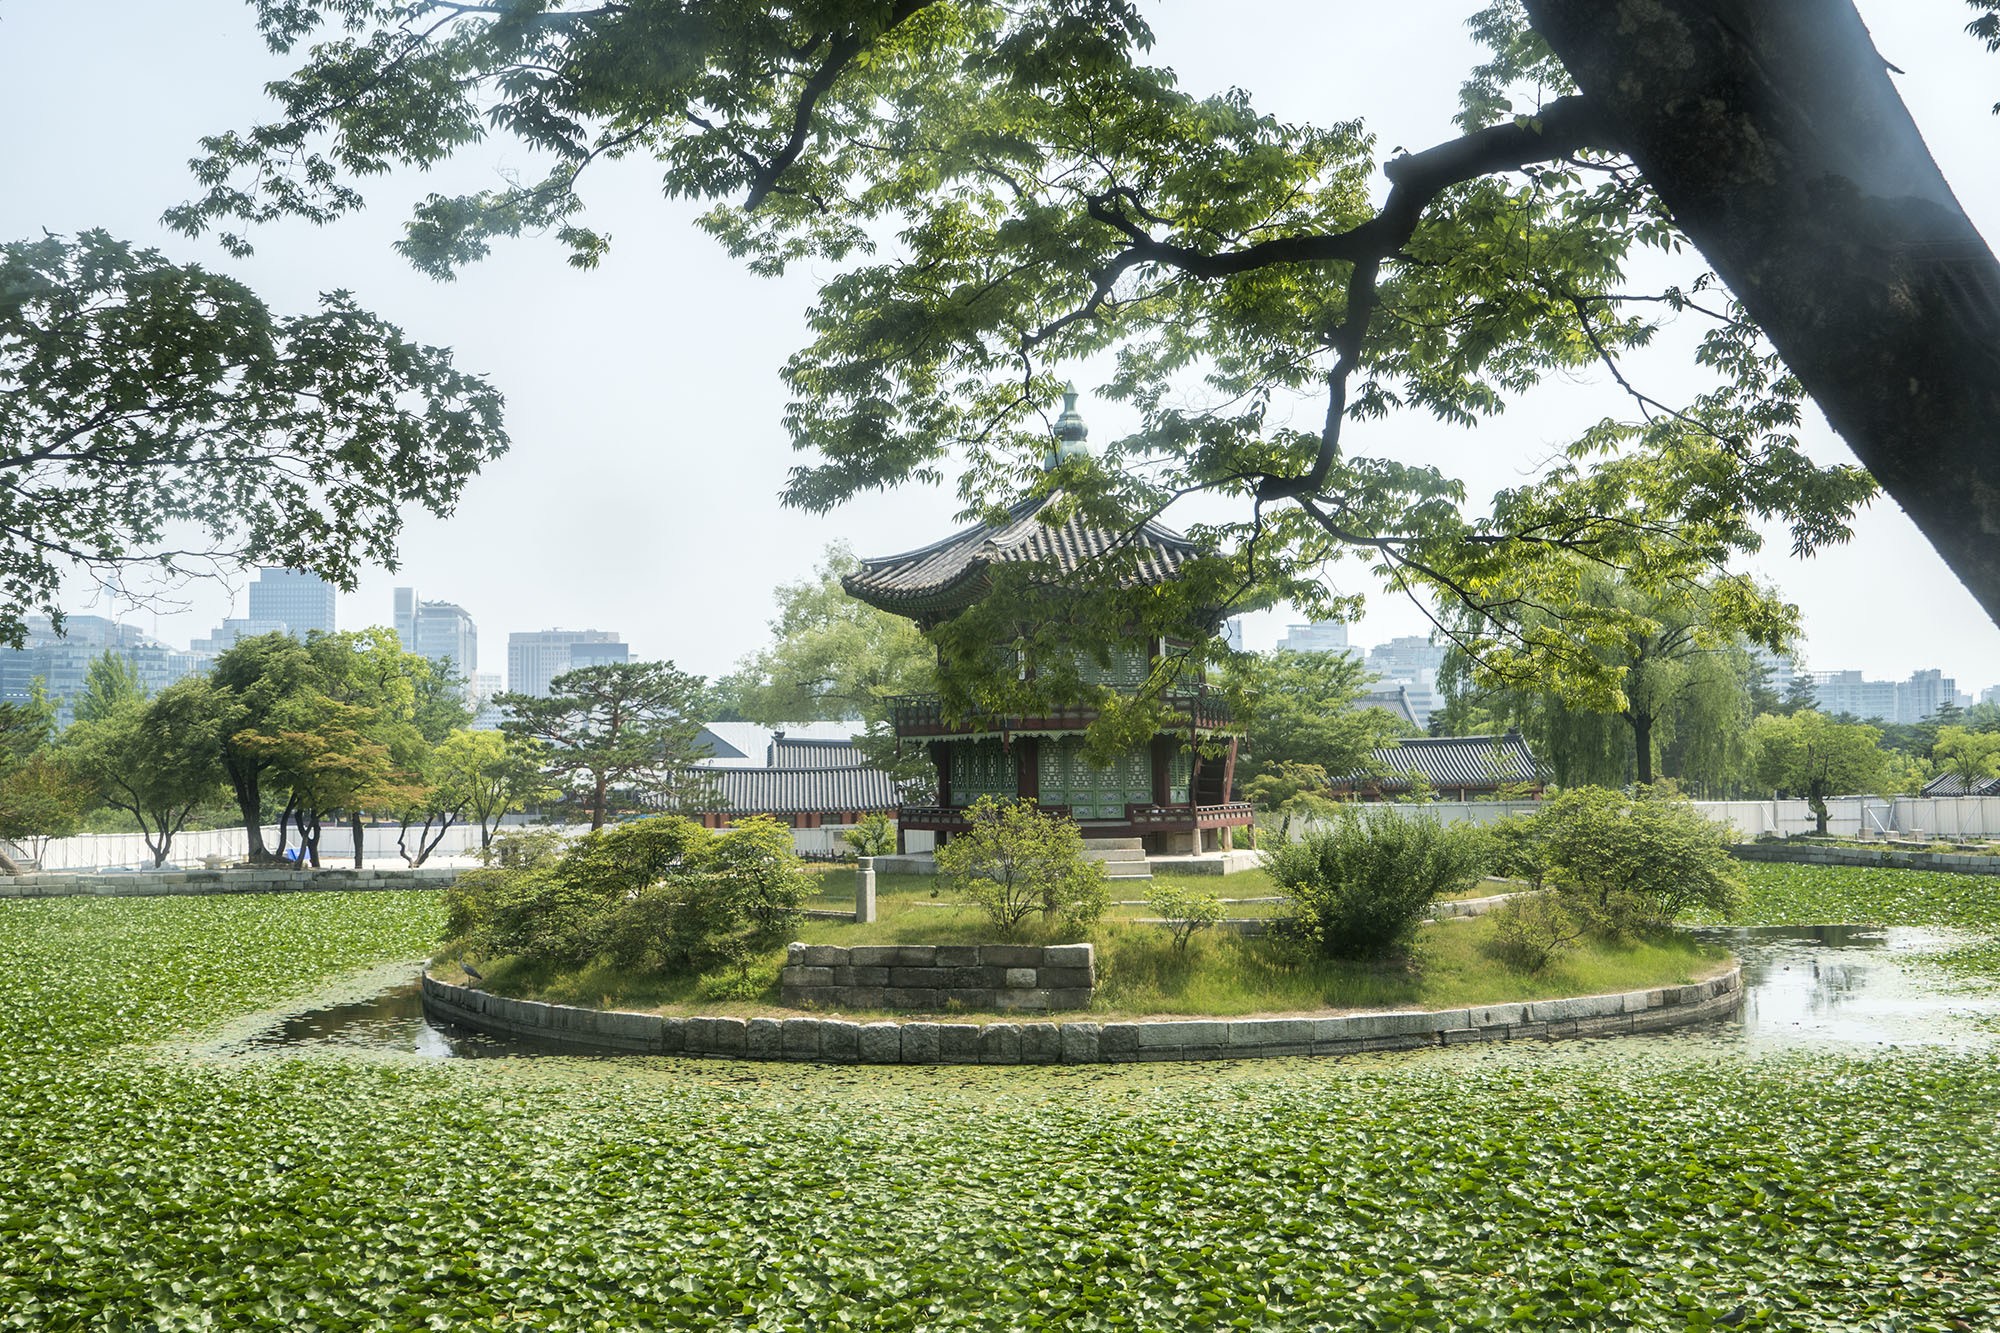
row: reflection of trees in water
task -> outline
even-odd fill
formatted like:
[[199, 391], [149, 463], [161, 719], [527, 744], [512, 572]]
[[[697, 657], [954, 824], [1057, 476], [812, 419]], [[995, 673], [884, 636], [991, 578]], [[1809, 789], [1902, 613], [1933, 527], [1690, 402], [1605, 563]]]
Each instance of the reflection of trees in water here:
[[413, 981], [362, 1000], [336, 1004], [290, 1016], [246, 1043], [251, 1049], [319, 1045], [359, 1047], [410, 1052], [434, 1058], [497, 1056], [521, 1053], [517, 1045], [484, 1035], [431, 1025], [424, 1017], [420, 986]]

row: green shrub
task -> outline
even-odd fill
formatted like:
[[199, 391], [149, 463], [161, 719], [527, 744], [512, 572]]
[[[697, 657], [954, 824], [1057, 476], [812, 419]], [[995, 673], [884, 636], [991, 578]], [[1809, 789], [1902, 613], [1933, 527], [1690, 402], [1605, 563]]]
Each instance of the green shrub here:
[[447, 936], [457, 948], [488, 956], [516, 956], [527, 962], [574, 968], [602, 957], [627, 970], [698, 972], [721, 964], [741, 966], [753, 953], [784, 941], [816, 886], [794, 853], [790, 831], [768, 816], [751, 819], [726, 832], [711, 831], [682, 817], [662, 816], [607, 827], [558, 850], [548, 841], [525, 844], [492, 859], [497, 863], [460, 877], [448, 894]]
[[1192, 936], [1199, 931], [1213, 926], [1222, 917], [1223, 905], [1219, 896], [1211, 892], [1198, 891], [1177, 883], [1162, 881], [1156, 883], [1146, 899], [1149, 909], [1166, 921], [1176, 950], [1184, 954]]
[[1483, 874], [1486, 844], [1475, 829], [1465, 825], [1444, 826], [1433, 818], [1381, 809], [1366, 813], [1348, 806], [1324, 830], [1277, 850], [1267, 867], [1290, 903], [1278, 927], [1322, 956], [1341, 958], [1384, 957], [1405, 949], [1437, 898], [1467, 888]]
[[1539, 892], [1520, 895], [1505, 903], [1493, 913], [1495, 934], [1490, 952], [1505, 964], [1530, 973], [1540, 972], [1562, 953], [1578, 945], [1590, 932], [1589, 924], [1573, 913], [1559, 894]]
[[1491, 873], [1525, 881], [1535, 889], [1543, 888], [1547, 873], [1546, 825], [1542, 823], [1539, 814], [1513, 814], [1485, 826], [1483, 830], [1489, 845], [1489, 868]]
[[1109, 905], [1109, 891], [1102, 865], [1086, 858], [1081, 834], [1073, 821], [1043, 814], [1032, 801], [982, 797], [967, 811], [970, 827], [953, 835], [934, 855], [940, 885], [979, 906], [1002, 933], [1015, 934], [1030, 916], [1040, 914], [1043, 926], [1082, 931], [1093, 925]]
[[897, 831], [895, 822], [886, 815], [879, 812], [867, 815], [843, 833], [843, 841], [857, 856], [868, 857], [891, 855], [897, 850]]
[[1591, 786], [1567, 791], [1549, 800], [1538, 817], [1548, 883], [1563, 893], [1568, 911], [1611, 933], [1658, 928], [1696, 907], [1726, 915], [1738, 901], [1744, 883], [1738, 864], [1728, 851], [1729, 834], [1677, 793], [1641, 787], [1632, 795]]

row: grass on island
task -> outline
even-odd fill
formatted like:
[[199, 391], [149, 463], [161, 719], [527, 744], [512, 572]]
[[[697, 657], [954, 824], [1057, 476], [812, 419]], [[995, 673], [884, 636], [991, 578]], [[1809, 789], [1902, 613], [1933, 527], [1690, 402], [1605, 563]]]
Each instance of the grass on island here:
[[[1134, 919], [1153, 914], [1144, 906], [1115, 909], [1085, 937], [1097, 947], [1098, 987], [1086, 1016], [1095, 1019], [1180, 1015], [1236, 1016], [1364, 1009], [1431, 1009], [1639, 989], [1698, 980], [1721, 969], [1727, 953], [1677, 933], [1646, 940], [1589, 942], [1534, 975], [1501, 962], [1493, 953], [1494, 925], [1485, 917], [1425, 925], [1410, 959], [1357, 963], [1305, 958], [1278, 939], [1241, 936], [1219, 928], [1197, 933], [1184, 955], [1175, 949], [1166, 929]], [[688, 1013], [796, 1013], [778, 1002], [782, 949], [767, 952], [742, 970], [692, 977], [625, 972], [605, 962], [568, 972], [498, 958], [480, 964], [488, 990], [568, 1004]], [[1002, 938], [978, 908], [952, 901], [934, 877], [880, 874], [877, 883], [877, 921], [868, 924], [812, 919], [801, 923], [796, 937], [807, 944], [990, 944]], [[1187, 877], [1194, 887], [1212, 891], [1227, 884], [1229, 897], [1261, 897], [1277, 892], [1267, 875], [1258, 871], [1226, 877]], [[1245, 903], [1226, 906], [1227, 916], [1270, 916], [1280, 910], [1273, 904]], [[826, 878], [840, 885], [841, 906], [852, 905], [851, 872], [831, 871]], [[969, 1018], [1023, 1016], [950, 1008], [944, 1015]], [[1028, 933], [1022, 942], [1067, 942], [1080, 937]], [[835, 906], [831, 892], [812, 905]], [[1140, 897], [1114, 886], [1114, 897]], [[1496, 891], [1489, 883], [1469, 897]]]

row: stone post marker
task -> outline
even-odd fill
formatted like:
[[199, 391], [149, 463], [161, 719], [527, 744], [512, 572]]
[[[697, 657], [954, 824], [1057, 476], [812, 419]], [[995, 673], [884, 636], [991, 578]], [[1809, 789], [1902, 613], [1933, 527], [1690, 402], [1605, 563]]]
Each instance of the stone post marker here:
[[870, 923], [876, 921], [876, 886], [873, 856], [862, 856], [857, 858], [857, 866], [854, 919], [858, 923]]

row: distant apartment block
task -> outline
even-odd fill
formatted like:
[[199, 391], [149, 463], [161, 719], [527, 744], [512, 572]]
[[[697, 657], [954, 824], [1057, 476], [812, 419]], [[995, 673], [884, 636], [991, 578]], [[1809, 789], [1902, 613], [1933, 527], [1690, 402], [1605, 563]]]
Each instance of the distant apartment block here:
[[1794, 657], [1791, 653], [1775, 652], [1761, 645], [1752, 645], [1748, 651], [1752, 660], [1763, 668], [1766, 683], [1769, 689], [1781, 699], [1792, 695], [1800, 674]]
[[591, 630], [572, 631], [558, 629], [532, 632], [516, 632], [509, 635], [507, 676], [510, 692], [547, 698], [552, 681], [566, 672], [590, 665], [623, 664], [630, 660], [629, 646], [614, 632]]
[[1291, 624], [1277, 644], [1278, 650], [1291, 651], [1341, 652], [1349, 649], [1348, 626], [1341, 622], [1313, 622], [1308, 624]]
[[1241, 617], [1232, 617], [1225, 622], [1223, 629], [1223, 637], [1226, 645], [1232, 652], [1244, 652], [1244, 631]]
[[1850, 714], [1857, 718], [1901, 724], [1923, 722], [1949, 704], [1956, 704], [1960, 698], [1954, 678], [1944, 677], [1937, 669], [1915, 671], [1907, 681], [1866, 680], [1860, 671], [1826, 671], [1813, 673], [1818, 710], [1827, 714]]
[[1979, 702], [2000, 705], [2000, 685], [1993, 685], [1982, 690], [1978, 696]]
[[421, 600], [413, 588], [396, 588], [394, 592], [394, 622], [397, 635], [405, 650], [419, 654], [436, 663], [449, 663], [455, 673], [467, 681], [469, 698], [472, 694], [478, 663], [476, 625], [464, 608], [454, 603]]

